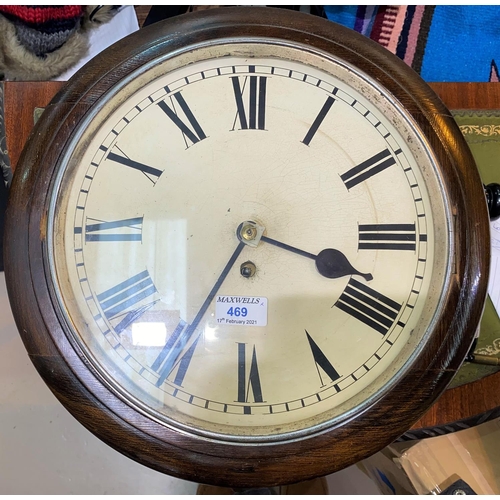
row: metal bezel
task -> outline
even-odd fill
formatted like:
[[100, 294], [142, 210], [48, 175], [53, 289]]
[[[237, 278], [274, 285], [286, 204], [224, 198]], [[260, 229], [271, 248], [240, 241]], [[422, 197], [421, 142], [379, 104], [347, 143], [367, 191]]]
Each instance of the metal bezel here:
[[[59, 316], [64, 319], [65, 333], [71, 343], [78, 346], [80, 352], [84, 352], [87, 361], [104, 384], [125, 403], [149, 418], [178, 432], [195, 435], [209, 441], [227, 444], [250, 445], [287, 443], [309, 438], [326, 432], [361, 413], [393, 388], [410, 370], [413, 362], [421, 351], [442, 310], [450, 280], [453, 249], [453, 229], [449, 222], [452, 218], [448, 199], [440, 178], [436, 160], [428, 143], [415, 121], [404, 109], [400, 102], [379, 84], [363, 72], [337, 57], [310, 46], [278, 39], [245, 37], [245, 38], [225, 38], [191, 45], [156, 58], [130, 74], [99, 99], [91, 110], [79, 124], [59, 161], [48, 203], [46, 265], [48, 282], [51, 284], [53, 301], [59, 312]], [[233, 45], [239, 48], [256, 44], [267, 46], [279, 46], [310, 54], [341, 67], [376, 90], [396, 110], [420, 143], [420, 148], [427, 154], [443, 196], [443, 205], [446, 216], [449, 247], [446, 252], [448, 260], [445, 265], [447, 272], [443, 279], [438, 304], [428, 328], [413, 352], [402, 365], [398, 372], [383, 387], [352, 409], [332, 419], [308, 428], [277, 435], [259, 436], [234, 436], [196, 429], [168, 418], [151, 409], [116, 383], [88, 350], [73, 329], [71, 320], [64, 307], [64, 300], [57, 285], [58, 280], [54, 258], [54, 218], [66, 168], [73, 153], [85, 132], [109, 102], [130, 85], [161, 67], [163, 63], [180, 59], [202, 49]]]

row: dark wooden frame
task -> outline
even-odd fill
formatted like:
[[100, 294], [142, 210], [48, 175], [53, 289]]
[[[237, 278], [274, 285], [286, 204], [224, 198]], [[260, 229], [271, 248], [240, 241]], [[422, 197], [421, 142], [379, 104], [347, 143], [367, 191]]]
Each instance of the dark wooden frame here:
[[[413, 425], [441, 394], [467, 354], [480, 318], [486, 294], [489, 263], [489, 223], [482, 185], [471, 154], [449, 112], [428, 86], [401, 61], [376, 44], [342, 27], [312, 16], [274, 9], [245, 7], [214, 10], [182, 16], [139, 31], [93, 60], [57, 94], [36, 126], [20, 159], [13, 184], [6, 225], [5, 252], [6, 279], [13, 313], [27, 350], [37, 370], [60, 401], [81, 423], [102, 440], [132, 459], [160, 471], [197, 482], [244, 487], [292, 483], [333, 472], [356, 462], [388, 445]], [[193, 43], [224, 37], [246, 37], [276, 38], [300, 42], [337, 55], [367, 73], [397, 97], [421, 127], [439, 162], [455, 220], [456, 271], [452, 276], [445, 306], [433, 332], [409, 371], [393, 389], [353, 419], [312, 437], [278, 445], [261, 444], [257, 446], [227, 445], [180, 433], [150, 419], [130, 406], [105, 384], [76, 345], [69, 341], [48, 280], [46, 254], [47, 213], [50, 188], [56, 166], [76, 126], [103, 95], [130, 72], [163, 54]]]

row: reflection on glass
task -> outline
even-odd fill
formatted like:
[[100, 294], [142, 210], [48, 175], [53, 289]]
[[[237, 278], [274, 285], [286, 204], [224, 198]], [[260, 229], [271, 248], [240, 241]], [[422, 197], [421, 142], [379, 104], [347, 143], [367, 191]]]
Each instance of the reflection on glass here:
[[207, 341], [213, 341], [217, 340], [217, 327], [212, 327], [207, 324], [206, 324], [204, 328], [204, 340]]
[[134, 346], [162, 346], [166, 343], [167, 331], [165, 323], [155, 322], [137, 322], [132, 325], [132, 342]]

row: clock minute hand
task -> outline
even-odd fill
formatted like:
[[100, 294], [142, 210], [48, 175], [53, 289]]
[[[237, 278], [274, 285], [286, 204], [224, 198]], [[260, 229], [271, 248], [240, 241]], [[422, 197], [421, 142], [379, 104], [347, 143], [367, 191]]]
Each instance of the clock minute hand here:
[[278, 241], [263, 235], [259, 240], [297, 254], [314, 260], [318, 271], [324, 277], [332, 279], [350, 275], [358, 275], [369, 281], [374, 277], [369, 273], [362, 273], [356, 270], [350, 263], [346, 256], [339, 250], [329, 248], [323, 250], [316, 255], [302, 250], [287, 244]]
[[[180, 355], [184, 350], [218, 291], [245, 245], [246, 244], [240, 241], [220, 275], [192, 322], [185, 328], [180, 328], [177, 334], [177, 338], [173, 339], [173, 342], [167, 342], [164, 348], [166, 352], [160, 374], [160, 376], [156, 384], [159, 387], [166, 379], [177, 362]], [[159, 358], [161, 359], [163, 350]]]

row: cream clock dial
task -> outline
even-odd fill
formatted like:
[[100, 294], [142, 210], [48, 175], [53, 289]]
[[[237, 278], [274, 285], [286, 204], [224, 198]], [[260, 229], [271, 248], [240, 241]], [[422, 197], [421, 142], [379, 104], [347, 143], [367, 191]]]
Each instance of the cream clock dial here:
[[123, 85], [92, 118], [98, 126], [80, 129], [53, 197], [50, 218], [54, 220], [50, 241], [54, 280], [58, 283], [60, 301], [78, 342], [108, 382], [140, 408], [161, 421], [222, 440], [245, 438], [281, 440], [317, 431], [380, 396], [418, 349], [440, 303], [447, 272], [450, 230], [432, 153], [419, 137], [415, 123], [398, 104], [359, 71], [324, 54], [281, 44], [254, 43], [199, 47], [188, 55], [166, 60]]

